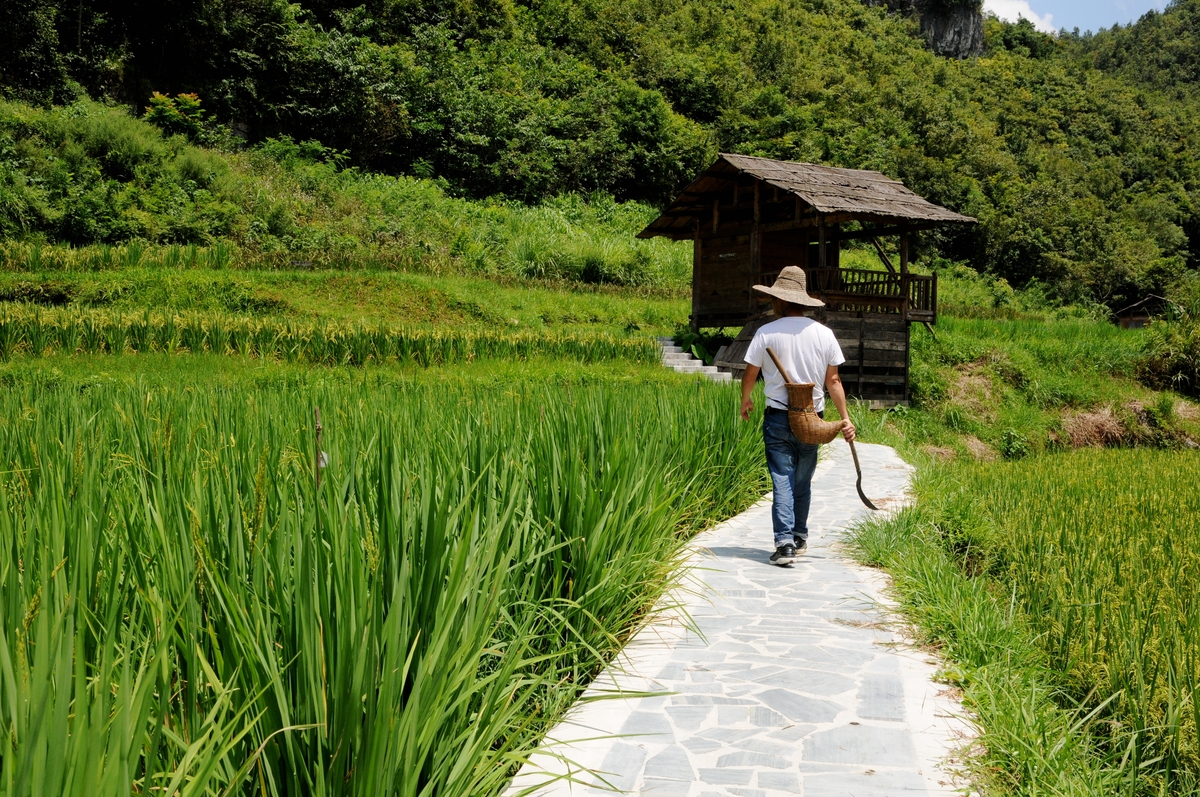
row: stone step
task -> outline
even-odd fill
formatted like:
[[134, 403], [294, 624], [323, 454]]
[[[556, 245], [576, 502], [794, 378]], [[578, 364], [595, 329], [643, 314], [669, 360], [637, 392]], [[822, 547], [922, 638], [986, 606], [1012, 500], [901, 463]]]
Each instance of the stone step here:
[[657, 338], [662, 350], [662, 361], [663, 365], [683, 374], [700, 374], [715, 382], [727, 383], [732, 381], [732, 374], [726, 371], [722, 371], [715, 366], [706, 365], [689, 351], [683, 351], [682, 347], [674, 344], [673, 339], [661, 336]]

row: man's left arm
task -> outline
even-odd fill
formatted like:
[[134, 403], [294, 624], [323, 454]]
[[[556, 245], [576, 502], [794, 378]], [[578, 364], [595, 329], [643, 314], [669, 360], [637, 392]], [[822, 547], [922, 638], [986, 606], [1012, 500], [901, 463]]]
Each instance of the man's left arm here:
[[835, 406], [844, 422], [842, 433], [846, 441], [853, 441], [856, 436], [856, 431], [849, 414], [847, 406], [846, 396], [837, 365], [828, 365], [825, 380], [825, 385]]

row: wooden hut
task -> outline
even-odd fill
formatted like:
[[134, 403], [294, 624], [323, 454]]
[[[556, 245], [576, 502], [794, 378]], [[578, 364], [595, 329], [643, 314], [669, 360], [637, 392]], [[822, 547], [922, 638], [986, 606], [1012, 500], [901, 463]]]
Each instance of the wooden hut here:
[[[847, 360], [840, 370], [849, 395], [882, 407], [908, 402], [909, 328], [913, 322], [936, 323], [937, 275], [910, 274], [908, 233], [946, 223], [974, 223], [974, 219], [932, 204], [882, 173], [724, 154], [690, 185], [638, 237], [662, 236], [694, 242], [691, 329], [743, 327], [736, 342], [725, 350], [717, 364], [739, 373], [746, 367], [742, 359], [754, 330], [771, 319], [769, 300], [750, 289], [753, 284], [771, 284], [784, 266], [797, 265], [805, 269], [810, 293], [827, 304], [812, 314], [835, 332]], [[839, 261], [841, 242], [853, 239], [869, 239], [883, 264], [882, 270], [840, 268]], [[880, 241], [886, 236], [898, 236], [898, 267], [891, 262]]]
[[1176, 303], [1164, 297], [1154, 294], [1149, 294], [1141, 300], [1114, 312], [1114, 316], [1119, 326], [1126, 329], [1137, 329], [1146, 326], [1154, 318], [1166, 314], [1169, 308], [1174, 307], [1177, 311], [1182, 311], [1182, 307]]

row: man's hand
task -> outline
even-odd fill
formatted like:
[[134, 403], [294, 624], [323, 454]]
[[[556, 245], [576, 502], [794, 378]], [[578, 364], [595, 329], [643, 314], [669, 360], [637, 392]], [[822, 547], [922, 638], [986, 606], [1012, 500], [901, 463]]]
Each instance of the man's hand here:
[[742, 420], [749, 420], [750, 413], [753, 409], [754, 403], [752, 398], [748, 398], [743, 401], [741, 405], [740, 413]]
[[852, 422], [847, 418], [843, 420], [842, 436], [849, 442], [853, 441], [856, 437], [856, 429]]

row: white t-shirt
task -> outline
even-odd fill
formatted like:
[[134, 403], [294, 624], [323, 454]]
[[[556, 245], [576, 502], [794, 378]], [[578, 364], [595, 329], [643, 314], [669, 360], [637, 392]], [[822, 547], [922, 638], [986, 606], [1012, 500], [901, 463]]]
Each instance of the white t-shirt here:
[[770, 346], [796, 384], [813, 382], [813, 402], [815, 410], [819, 412], [824, 408], [824, 383], [828, 367], [842, 364], [845, 359], [833, 332], [827, 327], [808, 317], [790, 316], [770, 322], [757, 330], [744, 358], [745, 362], [762, 369], [768, 406], [784, 409], [788, 406], [784, 380], [765, 349]]

